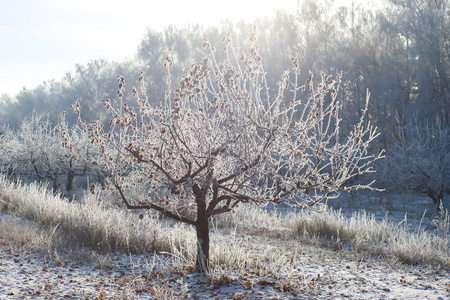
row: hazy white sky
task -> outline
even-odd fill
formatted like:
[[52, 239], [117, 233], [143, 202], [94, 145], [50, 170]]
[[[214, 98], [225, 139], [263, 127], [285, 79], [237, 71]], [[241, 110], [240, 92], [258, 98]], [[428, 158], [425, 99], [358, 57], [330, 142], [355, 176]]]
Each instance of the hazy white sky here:
[[[149, 28], [161, 30], [172, 24], [182, 26], [189, 23], [194, 24], [214, 25], [225, 19], [254, 21], [258, 16], [273, 16], [278, 8], [295, 13], [299, 0], [127, 0], [0, 0], [0, 95], [4, 93], [14, 97], [23, 87], [31, 89], [44, 81], [52, 79], [61, 79], [67, 71], [74, 71], [76, 63], [84, 64], [92, 60], [101, 58], [114, 61], [119, 61], [135, 55], [139, 43]], [[362, 0], [333, 0], [339, 4], [364, 1]]]
[[225, 18], [236, 20], [242, 19], [253, 20], [260, 15], [273, 15], [276, 9], [283, 9], [295, 12], [297, 0], [253, 0], [249, 1], [239, 0], [214, 1], [210, 0], [160, 0], [156, 1], [146, 0], [78, 0], [74, 1], [56, 0], [0, 0], [0, 95], [6, 93], [14, 97], [24, 86], [30, 90], [47, 79], [60, 79], [68, 71], [73, 71], [76, 63], [86, 63], [94, 59], [120, 60], [134, 55], [140, 42], [148, 28], [161, 30], [172, 24], [180, 26], [189, 23], [214, 24]]

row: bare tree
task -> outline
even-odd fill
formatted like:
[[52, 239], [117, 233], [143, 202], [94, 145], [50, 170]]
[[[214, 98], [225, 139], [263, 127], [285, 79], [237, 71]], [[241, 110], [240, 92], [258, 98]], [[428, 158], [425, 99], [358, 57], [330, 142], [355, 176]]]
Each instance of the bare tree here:
[[[68, 193], [72, 191], [74, 179], [78, 176], [94, 176], [98, 174], [96, 168], [87, 163], [92, 150], [84, 132], [77, 132], [76, 128], [69, 128], [68, 124], [65, 119], [65, 114], [60, 115], [58, 123], [54, 125], [48, 119], [36, 114], [22, 121], [19, 129], [13, 130], [8, 127], [3, 129], [4, 133], [0, 137], [0, 169], [10, 174], [12, 174], [40, 182], [50, 182], [55, 193], [58, 192], [61, 181], [66, 179], [65, 189]], [[63, 132], [70, 137], [72, 144], [79, 156], [77, 160], [70, 152], [61, 142]]]
[[19, 141], [13, 130], [8, 126], [1, 126], [0, 133], [0, 171], [5, 174], [10, 178], [14, 178], [18, 176], [17, 167], [18, 162], [15, 160], [17, 153], [23, 153], [22, 145]]
[[[319, 84], [314, 85], [312, 72], [303, 86], [298, 81], [299, 72], [297, 58], [292, 58], [293, 70], [286, 70], [278, 83], [278, 90], [274, 95], [268, 88], [262, 61], [253, 35], [250, 40], [249, 53], [235, 56], [229, 35], [224, 38], [227, 59], [220, 62], [216, 60], [215, 51], [207, 39], [204, 43], [205, 55], [189, 68], [175, 90], [171, 88], [170, 68], [173, 63], [169, 54], [164, 61], [168, 73], [166, 96], [163, 103], [154, 107], [146, 97], [144, 76], [139, 77], [141, 89], [130, 88], [137, 102], [137, 109], [122, 101], [125, 90], [125, 78], [118, 76], [120, 106], [114, 107], [110, 100], [104, 100], [104, 106], [111, 116], [108, 130], [102, 127], [100, 121], [85, 124], [80, 117], [80, 105], [76, 101], [72, 107], [78, 115], [78, 126], [87, 132], [91, 142], [98, 150], [94, 163], [108, 171], [114, 185], [128, 209], [153, 209], [172, 219], [193, 225], [197, 231], [198, 249], [196, 268], [200, 273], [208, 270], [209, 248], [209, 221], [211, 216], [229, 212], [241, 202], [249, 202], [259, 205], [284, 202], [306, 208], [314, 205], [325, 199], [336, 196], [341, 189], [371, 188], [371, 183], [352, 186], [344, 185], [352, 177], [372, 171], [371, 164], [382, 156], [369, 154], [369, 145], [378, 135], [372, 126], [363, 124], [367, 108], [363, 110], [360, 120], [345, 137], [340, 131], [339, 105], [336, 101], [341, 75], [332, 76], [321, 75]], [[131, 198], [130, 190], [141, 190], [139, 198]], [[70, 148], [70, 141], [67, 137], [65, 143]]]
[[437, 118], [435, 122], [431, 124], [425, 122], [422, 124], [416, 121], [407, 126], [398, 119], [397, 135], [392, 146], [387, 153], [387, 161], [390, 173], [390, 178], [395, 179], [390, 181], [395, 188], [405, 189], [425, 193], [432, 199], [438, 210], [440, 209], [440, 205], [444, 203], [444, 196], [450, 185], [450, 128], [446, 126]]

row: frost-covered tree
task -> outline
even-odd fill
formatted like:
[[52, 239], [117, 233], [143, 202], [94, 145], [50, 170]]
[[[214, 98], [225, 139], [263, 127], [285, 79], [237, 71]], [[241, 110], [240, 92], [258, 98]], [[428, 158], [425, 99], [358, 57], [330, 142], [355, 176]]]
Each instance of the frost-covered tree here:
[[[5, 148], [1, 156], [3, 164], [8, 164], [12, 166], [16, 175], [33, 180], [42, 181], [52, 181], [52, 188], [56, 188], [58, 178], [58, 174], [55, 161], [53, 157], [57, 156], [57, 148], [53, 147], [56, 140], [53, 127], [49, 120], [34, 114], [32, 116], [23, 120], [18, 129], [14, 130], [7, 130], [3, 148]], [[61, 141], [58, 145], [61, 150]]]
[[9, 176], [16, 176], [17, 174], [16, 170], [17, 166], [17, 162], [15, 159], [15, 154], [20, 153], [21, 149], [21, 145], [13, 131], [9, 126], [1, 126], [0, 129], [0, 172]]
[[[57, 124], [52, 124], [48, 119], [41, 116], [35, 115], [22, 121], [21, 125], [18, 129], [14, 130], [8, 127], [4, 128], [0, 137], [0, 164], [2, 171], [31, 180], [36, 180], [40, 182], [50, 182], [52, 187], [55, 192], [59, 190], [59, 186], [62, 182], [66, 182], [64, 188], [67, 192], [71, 192], [74, 180], [77, 176], [94, 175], [98, 174], [93, 166], [87, 163], [89, 157], [93, 151], [85, 135], [74, 128], [69, 128], [67, 123], [63, 114]], [[71, 138], [72, 145], [80, 156], [78, 159], [72, 156], [70, 152], [62, 143], [63, 132]]]
[[413, 109], [411, 114], [416, 114], [421, 121], [438, 115], [447, 126], [450, 119], [448, 107], [450, 106], [450, 83], [449, 79], [450, 63], [450, 8], [449, 1], [445, 0], [390, 0], [393, 4], [392, 11], [396, 12], [396, 25], [398, 29], [398, 34], [404, 42], [403, 51], [406, 59], [403, 63], [407, 67], [405, 80], [408, 93], [404, 102]]
[[441, 203], [445, 204], [444, 201], [445, 194], [450, 186], [450, 128], [445, 126], [438, 117], [434, 123], [420, 123], [416, 121], [407, 126], [398, 121], [397, 134], [393, 144], [387, 153], [387, 161], [391, 180], [390, 181], [394, 188], [401, 189], [411, 190], [427, 194], [433, 201], [439, 211]]
[[[128, 209], [155, 209], [167, 217], [195, 226], [198, 244], [196, 268], [200, 273], [208, 269], [209, 249], [209, 221], [212, 216], [230, 212], [242, 202], [263, 205], [270, 203], [286, 203], [308, 208], [327, 198], [336, 197], [341, 189], [371, 188], [372, 183], [353, 185], [348, 184], [350, 178], [372, 171], [371, 164], [382, 156], [371, 154], [369, 145], [377, 136], [376, 129], [364, 122], [367, 106], [362, 112], [362, 117], [346, 135], [340, 131], [339, 105], [336, 101], [341, 75], [330, 76], [321, 75], [318, 85], [314, 83], [312, 72], [303, 85], [298, 80], [299, 71], [297, 58], [292, 59], [292, 69], [285, 71], [278, 83], [278, 91], [269, 90], [254, 34], [249, 43], [248, 53], [235, 56], [229, 35], [224, 40], [227, 60], [216, 61], [215, 50], [206, 39], [204, 56], [189, 68], [175, 89], [172, 89], [170, 70], [172, 63], [170, 56], [165, 57], [165, 66], [168, 72], [166, 98], [158, 105], [152, 105], [146, 95], [144, 75], [139, 78], [141, 88], [130, 87], [137, 103], [136, 109], [122, 100], [126, 85], [124, 77], [118, 77], [118, 95], [120, 104], [116, 106], [109, 100], [103, 100], [105, 108], [110, 114], [109, 128], [102, 127], [100, 121], [85, 124], [80, 115], [80, 104], [76, 101], [72, 107], [78, 115], [79, 125], [87, 134], [98, 151], [93, 162], [109, 172], [111, 181]], [[70, 139], [64, 142], [70, 147]]]

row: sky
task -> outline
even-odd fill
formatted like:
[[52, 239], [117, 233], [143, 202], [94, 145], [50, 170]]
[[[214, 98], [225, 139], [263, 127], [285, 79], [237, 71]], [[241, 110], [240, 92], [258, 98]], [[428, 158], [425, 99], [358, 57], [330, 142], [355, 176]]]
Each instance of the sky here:
[[[303, 0], [233, 0], [220, 1], [206, 0], [78, 0], [74, 1], [58, 0], [0, 0], [0, 95], [5, 94], [13, 97], [24, 88], [32, 89], [45, 81], [54, 79], [59, 80], [68, 72], [73, 72], [76, 64], [85, 64], [96, 59], [105, 59], [111, 61], [122, 61], [135, 55], [139, 44], [149, 28], [153, 30], [162, 31], [170, 25], [181, 27], [187, 24], [200, 24], [208, 26], [216, 24], [225, 19], [235, 21], [244, 20], [252, 22], [259, 17], [272, 16], [281, 9], [292, 13], [296, 12], [298, 2]], [[342, 4], [347, 4], [353, 1], [360, 2], [364, 0], [327, 0]]]
[[182, 1], [170, 0], [147, 1], [137, 0], [81, 0], [73, 1], [51, 0], [0, 0], [0, 95], [7, 94], [13, 97], [25, 87], [31, 89], [47, 80], [62, 78], [66, 72], [75, 70], [75, 64], [85, 64], [90, 61], [101, 58], [113, 61], [120, 61], [135, 56], [138, 46], [148, 29], [162, 30], [170, 25], [182, 26], [186, 24], [196, 24], [213, 25], [224, 19], [236, 21], [243, 19], [252, 21], [259, 16], [271, 16], [279, 9], [295, 12], [298, 0], [271, 0], [267, 1], [255, 0], [248, 1], [240, 0], [215, 1], [207, 0], [186, 0]]

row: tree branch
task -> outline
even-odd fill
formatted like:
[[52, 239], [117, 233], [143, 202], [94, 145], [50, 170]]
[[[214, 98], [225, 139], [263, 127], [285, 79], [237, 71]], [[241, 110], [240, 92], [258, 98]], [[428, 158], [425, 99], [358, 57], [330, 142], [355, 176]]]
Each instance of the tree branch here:
[[132, 210], [141, 209], [152, 209], [160, 212], [163, 213], [166, 217], [189, 224], [194, 225], [196, 224], [196, 222], [190, 219], [171, 212], [166, 210], [165, 208], [158, 206], [152, 203], [144, 205], [130, 205], [120, 186], [116, 183], [114, 183], [115, 188], [117, 189], [120, 195], [122, 200], [125, 204], [127, 208], [128, 209]]

